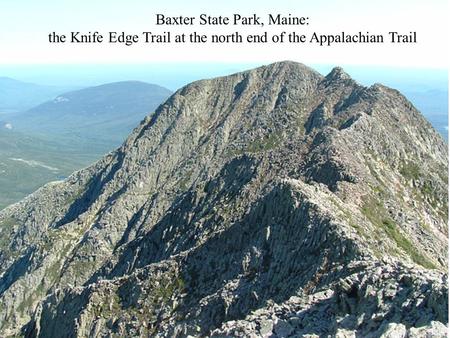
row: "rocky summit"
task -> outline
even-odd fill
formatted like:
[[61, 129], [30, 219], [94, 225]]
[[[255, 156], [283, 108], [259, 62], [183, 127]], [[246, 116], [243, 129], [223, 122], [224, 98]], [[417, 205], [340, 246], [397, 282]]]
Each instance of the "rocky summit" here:
[[53, 337], [445, 337], [448, 318], [447, 253], [448, 183], [448, 154], [445, 142], [408, 100], [397, 91], [378, 84], [365, 88], [337, 67], [326, 76], [295, 62], [281, 62], [233, 75], [195, 82], [177, 91], [135, 129], [122, 146], [92, 166], [74, 173], [66, 181], [49, 183], [22, 201], [0, 212], [0, 336]]

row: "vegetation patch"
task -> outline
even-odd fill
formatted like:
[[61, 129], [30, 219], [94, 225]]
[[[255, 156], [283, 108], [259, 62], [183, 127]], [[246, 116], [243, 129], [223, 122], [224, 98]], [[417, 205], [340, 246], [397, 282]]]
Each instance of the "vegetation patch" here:
[[180, 292], [184, 290], [185, 286], [184, 280], [180, 277], [178, 277], [172, 282], [165, 285], [161, 286], [155, 290], [155, 296], [161, 300], [163, 304], [164, 303], [168, 302], [175, 293], [176, 292], [180, 291]]
[[117, 316], [121, 313], [122, 307], [120, 301], [120, 297], [114, 292], [104, 301], [93, 305], [93, 311], [94, 315], [107, 319], [109, 319], [112, 317]]
[[263, 137], [264, 138], [257, 139], [243, 146], [243, 148], [234, 149], [230, 150], [229, 154], [234, 156], [241, 155], [245, 153], [255, 153], [267, 151], [275, 148], [281, 144], [282, 139], [282, 135], [278, 132], [279, 133], [272, 133]]
[[263, 138], [256, 140], [249, 144], [246, 150], [248, 152], [255, 152], [266, 151], [272, 149], [276, 147], [280, 144], [281, 140], [281, 136], [277, 133], [272, 133]]
[[81, 187], [76, 191], [65, 199], [64, 204], [68, 206], [71, 205], [77, 200], [81, 197], [85, 190], [85, 187]]
[[185, 191], [188, 190], [189, 186], [188, 185], [191, 179], [193, 172], [193, 170], [190, 170], [186, 172], [184, 176], [180, 179], [178, 184], [181, 191]]
[[399, 171], [402, 176], [407, 180], [409, 181], [413, 180], [417, 180], [419, 179], [421, 175], [419, 166], [415, 163], [411, 162], [403, 162], [401, 166]]
[[17, 312], [22, 313], [31, 313], [34, 309], [33, 305], [39, 300], [43, 298], [47, 291], [43, 284], [43, 280], [42, 279], [40, 283], [37, 287], [32, 293], [24, 298], [17, 308]]
[[418, 251], [416, 247], [399, 231], [398, 227], [388, 213], [381, 202], [371, 197], [370, 199], [366, 200], [361, 210], [366, 217], [373, 225], [382, 230], [390, 238], [396, 243], [397, 247], [401, 248], [415, 263], [429, 269], [434, 269], [437, 267]]
[[13, 231], [14, 227], [18, 222], [15, 218], [11, 217], [7, 217], [0, 221], [0, 249], [5, 250], [9, 245], [11, 241], [11, 235]]
[[365, 236], [365, 233], [362, 227], [355, 222], [351, 213], [346, 209], [339, 204], [339, 202], [332, 198], [330, 199], [334, 206], [339, 209], [339, 210], [342, 214], [343, 217], [348, 223], [351, 226], [356, 230], [357, 234], [361, 236]]
[[[426, 176], [420, 172], [420, 168], [416, 163], [410, 162], [403, 162], [399, 171], [402, 176], [408, 181], [414, 181], [414, 186], [413, 193], [415, 198], [423, 203], [426, 201], [439, 215], [446, 223], [448, 219], [448, 198], [447, 194], [439, 189], [441, 182], [437, 182], [429, 173]], [[442, 165], [438, 169], [437, 174], [442, 181], [446, 184], [448, 179], [446, 175], [446, 169], [444, 172]]]

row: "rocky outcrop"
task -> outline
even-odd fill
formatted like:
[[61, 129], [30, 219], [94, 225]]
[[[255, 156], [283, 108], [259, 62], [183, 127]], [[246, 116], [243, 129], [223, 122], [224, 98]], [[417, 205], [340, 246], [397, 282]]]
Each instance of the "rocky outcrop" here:
[[24, 200], [0, 212], [0, 331], [3, 336], [19, 334], [31, 337], [76, 336], [279, 336], [411, 336], [431, 333], [440, 335], [448, 321], [447, 304], [447, 150], [443, 141], [416, 109], [398, 92], [380, 85], [363, 88], [337, 67], [326, 77], [298, 63], [282, 62], [225, 77], [195, 82], [179, 90], [136, 128], [121, 147], [91, 167], [73, 174], [67, 181], [49, 184]]

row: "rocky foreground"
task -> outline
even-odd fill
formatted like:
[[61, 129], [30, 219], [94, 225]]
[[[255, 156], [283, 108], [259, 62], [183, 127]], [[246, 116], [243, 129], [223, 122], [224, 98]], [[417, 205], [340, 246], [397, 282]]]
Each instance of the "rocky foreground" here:
[[445, 337], [448, 318], [447, 256], [448, 152], [443, 140], [407, 99], [397, 91], [378, 84], [363, 88], [338, 67], [325, 77], [299, 63], [282, 62], [225, 77], [199, 81], [180, 89], [135, 129], [122, 146], [90, 167], [75, 173], [65, 181], [48, 184], [22, 201], [0, 212], [0, 337], [170, 337], [203, 336], [226, 337]]

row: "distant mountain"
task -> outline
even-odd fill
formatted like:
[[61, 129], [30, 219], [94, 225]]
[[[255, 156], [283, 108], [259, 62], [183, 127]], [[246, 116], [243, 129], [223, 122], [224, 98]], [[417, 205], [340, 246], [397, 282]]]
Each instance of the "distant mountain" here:
[[140, 120], [151, 112], [171, 94], [171, 90], [152, 84], [135, 81], [124, 81], [87, 88], [62, 94], [51, 100], [20, 114], [11, 117], [12, 127], [23, 132], [30, 132], [46, 136], [51, 135], [57, 138], [69, 139], [78, 142], [93, 142], [105, 145], [103, 150], [107, 151], [120, 144]]
[[69, 90], [71, 89], [65, 85], [65, 87], [59, 86], [47, 86], [24, 82], [7, 77], [0, 77], [0, 112], [19, 111], [28, 109], [55, 97], [57, 95]]
[[406, 91], [405, 94], [433, 125], [436, 130], [440, 132], [448, 142], [448, 91], [438, 90], [429, 90], [427, 91]]
[[46, 183], [64, 178], [74, 171], [84, 167], [94, 162], [107, 152], [118, 146], [138, 123], [168, 97], [171, 92], [162, 87], [141, 82], [128, 81], [109, 84], [66, 93], [25, 112], [0, 116], [0, 210], [6, 206], [21, 199]]
[[100, 155], [94, 144], [92, 149], [87, 148], [83, 148], [76, 144], [56, 142], [49, 138], [39, 137], [34, 135], [24, 134], [5, 128], [0, 128], [0, 210], [10, 204], [16, 202], [37, 189], [47, 182], [62, 179], [66, 177], [75, 170], [93, 163]]
[[61, 182], [50, 183], [18, 203], [0, 211], [0, 336], [36, 337], [316, 337], [446, 337], [448, 321], [448, 153], [446, 143], [411, 103], [398, 91], [379, 84], [362, 87], [340, 68], [335, 68], [325, 77], [308, 67], [292, 62], [281, 62], [224, 77], [197, 81], [180, 89], [136, 127], [120, 148]]

